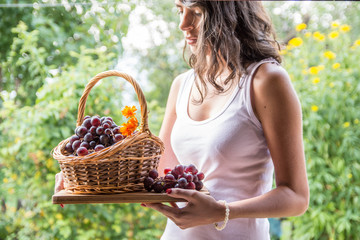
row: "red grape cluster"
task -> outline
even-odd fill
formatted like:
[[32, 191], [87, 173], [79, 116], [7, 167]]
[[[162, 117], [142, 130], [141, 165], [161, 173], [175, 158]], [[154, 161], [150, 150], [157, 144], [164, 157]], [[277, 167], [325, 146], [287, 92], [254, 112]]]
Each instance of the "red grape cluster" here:
[[149, 170], [148, 176], [144, 180], [144, 187], [147, 191], [151, 192], [153, 190], [158, 193], [165, 191], [170, 188], [195, 189], [199, 191], [203, 188], [203, 184], [202, 180], [204, 179], [204, 173], [198, 171], [196, 167], [192, 164], [187, 166], [179, 164], [173, 169], [169, 168], [165, 168], [164, 171], [165, 176], [160, 178], [156, 169]]
[[81, 126], [77, 127], [75, 130], [75, 135], [71, 136], [69, 141], [70, 142], [66, 144], [65, 149], [68, 153], [77, 156], [84, 156], [90, 153], [99, 151], [120, 141], [125, 138], [120, 131], [120, 127], [115, 123], [111, 117], [86, 116]]

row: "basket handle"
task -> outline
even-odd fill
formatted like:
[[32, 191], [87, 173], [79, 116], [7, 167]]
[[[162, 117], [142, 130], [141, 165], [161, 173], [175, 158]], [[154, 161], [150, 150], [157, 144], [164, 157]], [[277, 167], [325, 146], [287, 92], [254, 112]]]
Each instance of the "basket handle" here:
[[113, 70], [109, 70], [109, 71], [102, 72], [93, 77], [87, 85], [79, 102], [78, 111], [77, 123], [77, 127], [81, 125], [83, 121], [85, 108], [88, 95], [97, 82], [102, 79], [107, 77], [114, 76], [122, 77], [123, 78], [132, 84], [137, 95], [141, 110], [141, 115], [140, 132], [145, 132], [145, 131], [149, 132], [148, 124], [147, 105], [144, 94], [143, 93], [139, 85], [134, 78], [129, 75], [128, 74]]

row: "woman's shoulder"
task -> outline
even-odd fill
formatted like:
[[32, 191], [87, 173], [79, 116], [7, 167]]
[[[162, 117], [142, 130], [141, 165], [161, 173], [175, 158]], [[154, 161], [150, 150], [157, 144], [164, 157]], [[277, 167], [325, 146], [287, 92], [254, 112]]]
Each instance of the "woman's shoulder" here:
[[170, 91], [170, 96], [173, 97], [177, 97], [179, 91], [185, 80], [188, 78], [189, 74], [192, 74], [193, 72], [193, 70], [191, 69], [187, 71], [182, 73], [175, 77], [175, 78], [172, 83]]
[[174, 79], [172, 84], [172, 88], [179, 89], [180, 87], [183, 83], [189, 76], [189, 75], [194, 73], [193, 69], [189, 69], [191, 70], [187, 70], [187, 71], [182, 73], [175, 77], [175, 79]]
[[254, 74], [254, 88], [259, 88], [259, 90], [263, 90], [266, 91], [266, 89], [273, 88], [277, 88], [279, 85], [288, 84], [291, 82], [290, 78], [287, 72], [281, 65], [274, 62], [266, 62], [262, 64], [258, 67], [258, 68]]

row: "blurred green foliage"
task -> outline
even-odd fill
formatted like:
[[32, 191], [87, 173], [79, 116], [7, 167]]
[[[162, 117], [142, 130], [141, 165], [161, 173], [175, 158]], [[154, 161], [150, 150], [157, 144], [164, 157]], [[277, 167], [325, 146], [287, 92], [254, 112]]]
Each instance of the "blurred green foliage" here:
[[[75, 128], [78, 102], [86, 84], [95, 74], [110, 69], [123, 67], [117, 66], [119, 59], [124, 58], [124, 50], [137, 58], [136, 71], [146, 77], [139, 80], [148, 102], [150, 129], [158, 135], [169, 90], [174, 77], [188, 68], [182, 57], [183, 37], [177, 27], [178, 17], [171, 1], [124, 1], [114, 3], [99, 2], [90, 4], [85, 1], [54, 7], [0, 8], [0, 135], [0, 239], [157, 239], [161, 236], [166, 220], [162, 215], [136, 204], [114, 204], [68, 205], [63, 209], [51, 203], [54, 184], [54, 176], [59, 170], [58, 163], [51, 158], [50, 150], [62, 140], [70, 136]], [[304, 139], [311, 196], [309, 210], [301, 217], [281, 219], [282, 232], [281, 239], [356, 239], [360, 232], [359, 204], [360, 186], [359, 172], [360, 144], [359, 82], [360, 42], [359, 16], [360, 4], [345, 2], [316, 3], [274, 2], [263, 2], [271, 14], [280, 42], [285, 42], [283, 66], [287, 69], [302, 103], [304, 124]], [[121, 121], [121, 108], [127, 103], [123, 96], [130, 91], [125, 80], [110, 78], [101, 81], [92, 90], [87, 101], [85, 114], [109, 115]], [[160, 22], [165, 26], [152, 29], [151, 34], [161, 33], [166, 39], [159, 43], [154, 39], [146, 50], [135, 44], [126, 50], [121, 40], [128, 35], [130, 18], [136, 8], [145, 8], [149, 10], [140, 14], [142, 24], [149, 28]], [[304, 22], [308, 25], [297, 25]]]

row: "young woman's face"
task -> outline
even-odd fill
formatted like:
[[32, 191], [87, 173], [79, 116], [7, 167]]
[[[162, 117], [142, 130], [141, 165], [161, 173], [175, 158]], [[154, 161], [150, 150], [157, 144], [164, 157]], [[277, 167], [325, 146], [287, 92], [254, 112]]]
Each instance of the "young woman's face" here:
[[183, 33], [186, 41], [189, 46], [192, 53], [195, 53], [198, 36], [200, 27], [201, 19], [202, 21], [203, 14], [200, 8], [199, 7], [195, 7], [189, 8], [187, 7], [182, 3], [178, 0], [175, 0], [175, 4], [178, 10], [178, 13], [180, 17], [180, 22], [179, 27], [180, 29]]

